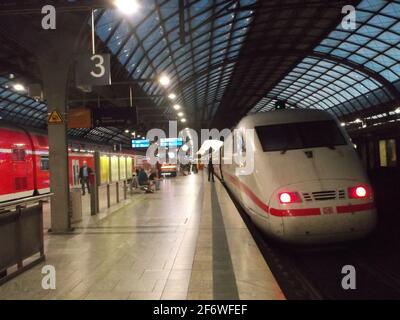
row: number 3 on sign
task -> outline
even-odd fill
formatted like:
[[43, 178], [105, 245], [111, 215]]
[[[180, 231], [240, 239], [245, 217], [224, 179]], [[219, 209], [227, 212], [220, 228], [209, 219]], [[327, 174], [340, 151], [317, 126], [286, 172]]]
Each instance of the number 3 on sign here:
[[[98, 68], [98, 70], [95, 70], [91, 72], [92, 77], [101, 78], [105, 75], [106, 71], [106, 69], [104, 65], [104, 57], [101, 55], [95, 55], [91, 57], [91, 60], [95, 62], [96, 60], [95, 68]], [[94, 71], [98, 71], [98, 73], [96, 72]]]

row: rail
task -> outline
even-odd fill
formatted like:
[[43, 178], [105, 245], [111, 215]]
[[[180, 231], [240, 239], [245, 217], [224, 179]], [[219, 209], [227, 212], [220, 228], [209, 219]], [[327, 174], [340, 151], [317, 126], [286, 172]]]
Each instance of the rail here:
[[37, 196], [1, 203], [0, 204], [0, 286], [25, 271], [45, 260], [44, 245], [43, 222], [43, 202], [53, 194], [47, 194], [45, 195]]
[[48, 194], [37, 196], [15, 200], [0, 203], [0, 210], [4, 208], [7, 208], [19, 205], [20, 204], [27, 204], [42, 201], [49, 198], [54, 194], [52, 193], [48, 193]]

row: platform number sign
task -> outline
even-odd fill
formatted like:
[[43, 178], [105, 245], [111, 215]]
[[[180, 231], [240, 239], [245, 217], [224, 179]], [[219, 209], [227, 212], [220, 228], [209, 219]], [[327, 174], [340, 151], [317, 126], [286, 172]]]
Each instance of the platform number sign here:
[[79, 56], [76, 65], [75, 73], [76, 75], [76, 82], [77, 86], [102, 86], [111, 85], [110, 58], [111, 60], [110, 54], [96, 54], [94, 55], [85, 55]]

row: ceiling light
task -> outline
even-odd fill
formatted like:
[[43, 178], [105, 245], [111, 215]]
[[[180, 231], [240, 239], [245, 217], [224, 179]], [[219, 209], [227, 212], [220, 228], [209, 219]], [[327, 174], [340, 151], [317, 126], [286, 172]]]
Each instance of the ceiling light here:
[[187, 120], [184, 118], [182, 118], [181, 121], [182, 123], [186, 123]]
[[114, 3], [118, 10], [125, 14], [129, 15], [135, 13], [139, 10], [140, 7], [139, 4], [136, 0], [115, 0]]
[[168, 98], [172, 100], [175, 100], [176, 99], [176, 95], [174, 93], [170, 93], [172, 94], [169, 94]]
[[177, 104], [172, 107], [176, 110], [180, 110], [181, 108], [181, 106]]
[[25, 87], [21, 84], [16, 84], [14, 85], [13, 86], [14, 90], [22, 92], [20, 91], [26, 91]]
[[183, 112], [179, 112], [177, 115], [180, 117], [183, 117], [184, 115], [184, 113]]
[[165, 87], [169, 85], [170, 83], [170, 78], [167, 76], [166, 75], [162, 75], [159, 79], [160, 84]]
[[397, 114], [399, 114], [400, 112], [400, 107], [397, 108], [393, 111]]
[[125, 130], [125, 133], [129, 133], [130, 132], [127, 128], [127, 130]]

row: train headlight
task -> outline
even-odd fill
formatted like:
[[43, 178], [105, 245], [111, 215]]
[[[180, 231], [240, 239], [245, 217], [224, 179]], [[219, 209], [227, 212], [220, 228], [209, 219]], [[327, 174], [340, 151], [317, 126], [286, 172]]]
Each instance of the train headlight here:
[[282, 204], [301, 203], [302, 201], [300, 196], [298, 192], [284, 192], [278, 194], [278, 198], [281, 204]]
[[370, 193], [366, 187], [364, 186], [356, 186], [348, 188], [348, 194], [349, 198], [356, 199], [361, 199], [369, 197]]

